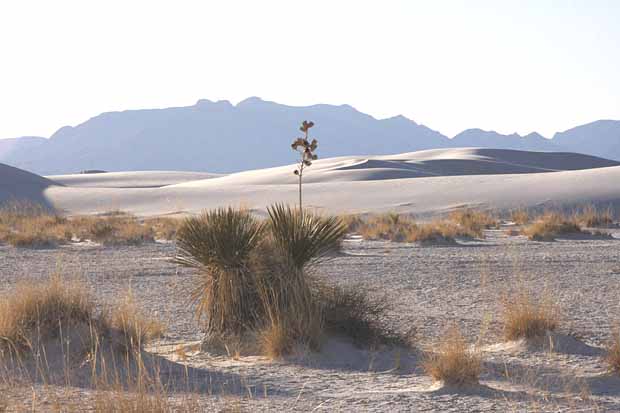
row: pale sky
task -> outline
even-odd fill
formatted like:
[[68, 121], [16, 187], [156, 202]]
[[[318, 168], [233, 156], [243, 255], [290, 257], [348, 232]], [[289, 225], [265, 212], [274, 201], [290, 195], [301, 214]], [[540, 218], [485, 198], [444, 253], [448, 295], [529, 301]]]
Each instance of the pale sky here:
[[191, 105], [201, 98], [237, 102], [251, 95], [294, 106], [319, 103], [349, 104], [378, 118], [401, 114], [450, 136], [473, 126], [505, 133], [537, 131], [550, 138], [554, 132], [599, 119], [620, 119], [620, 0], [533, 0], [529, 1], [475, 0], [377, 1], [220, 0], [216, 1], [154, 0], [0, 0], [0, 139], [28, 135], [49, 136], [63, 125], [76, 125], [104, 111]]

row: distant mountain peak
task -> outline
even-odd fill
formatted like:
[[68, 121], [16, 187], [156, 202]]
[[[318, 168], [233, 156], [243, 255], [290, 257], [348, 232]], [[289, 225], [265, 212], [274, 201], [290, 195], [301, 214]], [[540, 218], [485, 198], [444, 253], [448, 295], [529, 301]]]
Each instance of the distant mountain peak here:
[[239, 102], [236, 106], [238, 107], [266, 103], [262, 98], [256, 96], [252, 96], [245, 99]]
[[546, 138], [537, 132], [532, 132], [528, 134], [522, 137], [525, 139], [546, 139]]

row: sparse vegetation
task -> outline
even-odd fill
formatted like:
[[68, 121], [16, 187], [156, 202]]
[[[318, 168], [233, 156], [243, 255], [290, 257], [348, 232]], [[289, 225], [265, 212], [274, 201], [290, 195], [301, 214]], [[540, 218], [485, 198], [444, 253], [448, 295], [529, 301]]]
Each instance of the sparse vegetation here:
[[0, 207], [0, 243], [4, 243], [21, 248], [51, 248], [74, 241], [89, 240], [107, 245], [137, 245], [147, 242], [153, 242], [155, 238], [168, 239], [174, 239], [180, 221], [170, 218], [151, 218], [141, 221], [133, 215], [117, 211], [112, 211], [99, 215], [87, 216], [65, 217], [42, 206], [26, 202], [13, 202]]
[[457, 224], [461, 230], [468, 234], [471, 234], [479, 238], [483, 237], [483, 229], [498, 228], [499, 223], [497, 219], [487, 212], [478, 210], [466, 209], [464, 210], [459, 210], [452, 212], [449, 216], [449, 220]]
[[470, 350], [467, 342], [456, 325], [447, 330], [447, 331], [436, 346], [434, 351], [428, 354], [423, 364], [424, 371], [431, 376], [434, 380], [440, 381], [449, 386], [461, 386], [474, 385], [478, 383], [481, 370], [481, 357], [476, 351]]
[[388, 213], [355, 220], [350, 222], [365, 239], [374, 240], [388, 240], [396, 242], [445, 243], [454, 243], [457, 237], [469, 238], [482, 237], [482, 225], [480, 220], [483, 215], [459, 215], [454, 217], [461, 222], [450, 220], [436, 220], [426, 223], [416, 223], [410, 216]]
[[[392, 337], [381, 328], [379, 321], [384, 306], [369, 299], [363, 292], [344, 290], [317, 282], [311, 273], [317, 263], [329, 257], [338, 248], [347, 228], [336, 217], [325, 217], [282, 205], [275, 205], [268, 209], [269, 219], [262, 225], [247, 212], [229, 208], [206, 212], [199, 217], [187, 219], [179, 231], [177, 263], [202, 270], [203, 277], [193, 296], [198, 304], [198, 315], [202, 317], [209, 342], [214, 336], [218, 340], [240, 340], [256, 337], [262, 353], [272, 357], [287, 355], [300, 345], [316, 351], [320, 348], [325, 332], [348, 336], [360, 345], [386, 344]], [[252, 348], [248, 344], [233, 346]]]
[[510, 217], [511, 221], [512, 221], [517, 225], [525, 225], [529, 223], [530, 221], [530, 213], [525, 209], [518, 209], [511, 212]]
[[559, 326], [559, 310], [557, 305], [548, 294], [543, 294], [538, 297], [529, 289], [522, 285], [516, 291], [511, 294], [506, 294], [503, 298], [504, 335], [506, 340], [516, 340], [521, 338], [530, 339], [543, 336], [548, 332], [553, 331]]
[[68, 280], [56, 274], [47, 280], [35, 284], [31, 283], [19, 284], [10, 295], [6, 295], [0, 302], [0, 356], [3, 351], [18, 354], [36, 351], [49, 340], [55, 340], [62, 336], [70, 336], [72, 331], [77, 331], [83, 347], [90, 349], [94, 344], [93, 340], [102, 341], [108, 340], [118, 349], [129, 352], [139, 349], [152, 338], [161, 333], [162, 329], [160, 324], [141, 315], [131, 300], [126, 300], [123, 304], [98, 314], [94, 300], [85, 286], [76, 280]]
[[187, 218], [178, 232], [178, 252], [176, 262], [185, 266], [199, 269], [202, 273], [201, 281], [192, 294], [192, 299], [197, 305], [197, 316], [203, 322], [206, 334], [238, 334], [255, 326], [261, 315], [257, 313], [259, 307], [258, 284], [258, 274], [252, 260], [264, 233], [264, 226], [260, 223], [247, 211], [229, 208], [203, 212], [200, 216]]
[[522, 229], [521, 233], [527, 236], [530, 240], [541, 241], [554, 241], [558, 236], [583, 233], [583, 232], [579, 223], [574, 217], [568, 216], [559, 212], [547, 212], [539, 217], [533, 222]]
[[620, 329], [616, 328], [612, 333], [612, 337], [610, 339], [607, 344], [604, 360], [608, 367], [609, 371], [616, 374], [620, 374]]
[[614, 215], [611, 208], [609, 208], [602, 210], [599, 209], [593, 205], [587, 205], [579, 211], [575, 213], [575, 219], [581, 226], [588, 227], [606, 227], [611, 225], [614, 221]]

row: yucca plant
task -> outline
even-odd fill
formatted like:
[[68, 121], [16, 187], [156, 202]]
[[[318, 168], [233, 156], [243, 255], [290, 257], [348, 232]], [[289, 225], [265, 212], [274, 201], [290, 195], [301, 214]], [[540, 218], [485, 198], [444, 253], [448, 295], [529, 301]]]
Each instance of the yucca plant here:
[[178, 253], [175, 260], [178, 264], [198, 269], [202, 272], [202, 280], [193, 292], [191, 298], [197, 305], [197, 317], [204, 322], [206, 333], [239, 333], [252, 326], [259, 316], [255, 311], [259, 307], [256, 283], [256, 275], [251, 264], [252, 254], [257, 248], [264, 232], [264, 225], [257, 221], [249, 212], [231, 208], [203, 212], [200, 216], [187, 218], [179, 230], [177, 238]]
[[300, 160], [298, 168], [293, 173], [299, 177], [299, 209], [302, 210], [302, 181], [304, 168], [312, 165], [312, 161], [318, 159], [318, 156], [314, 153], [318, 146], [318, 141], [315, 139], [309, 142], [309, 129], [313, 127], [315, 123], [304, 120], [299, 129], [304, 133], [304, 137], [297, 138], [291, 145], [292, 149], [300, 153]]
[[279, 204], [268, 207], [269, 223], [275, 245], [278, 250], [286, 259], [291, 267], [297, 270], [303, 270], [308, 264], [317, 262], [324, 258], [330, 253], [338, 249], [341, 241], [346, 234], [347, 228], [338, 217], [332, 216], [325, 217]]
[[337, 249], [346, 232], [346, 227], [337, 217], [322, 217], [305, 211], [280, 204], [276, 204], [268, 208], [269, 219], [267, 224], [270, 230], [272, 247], [276, 256], [280, 258], [279, 270], [272, 273], [269, 285], [263, 284], [261, 295], [265, 312], [271, 321], [269, 329], [271, 333], [282, 330], [278, 327], [284, 324], [296, 340], [314, 349], [318, 349], [323, 329], [323, 317], [321, 303], [317, 301], [312, 289], [312, 284], [306, 273], [309, 265], [315, 264], [326, 257], [329, 253]]

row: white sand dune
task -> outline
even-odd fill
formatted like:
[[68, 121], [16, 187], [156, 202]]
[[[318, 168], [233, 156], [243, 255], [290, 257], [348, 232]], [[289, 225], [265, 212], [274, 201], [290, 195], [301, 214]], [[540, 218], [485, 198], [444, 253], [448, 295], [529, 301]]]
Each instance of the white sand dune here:
[[[620, 211], [620, 163], [586, 155], [469, 148], [423, 151], [389, 156], [367, 157], [341, 157], [316, 161], [304, 175], [304, 193], [305, 205], [335, 213], [350, 212], [358, 213], [392, 211], [431, 215], [466, 206], [500, 209], [593, 203], [609, 205]], [[157, 187], [140, 182], [141, 177], [148, 183], [181, 180], [179, 173], [158, 172], [151, 177], [144, 173], [118, 173], [97, 182], [97, 174], [80, 182], [76, 177], [56, 178], [68, 186], [49, 186], [43, 193], [52, 205], [69, 213], [94, 213], [114, 209], [126, 210], [141, 215], [153, 215], [197, 212], [204, 208], [232, 205], [244, 206], [261, 211], [274, 202], [296, 203], [297, 197], [297, 183], [293, 165], [257, 170]]]
[[223, 176], [224, 175], [201, 172], [165, 171], [134, 171], [130, 172], [111, 172], [88, 174], [77, 174], [57, 175], [47, 176], [46, 178], [67, 186], [76, 187], [117, 188], [151, 188], [164, 186], [197, 180], [214, 178]]

